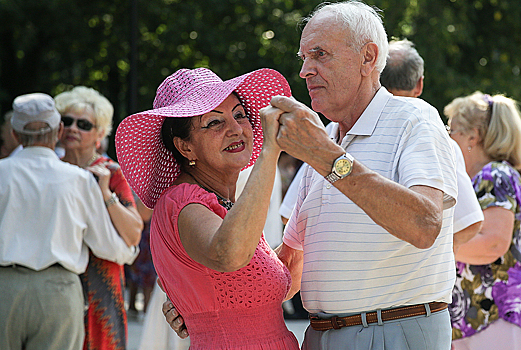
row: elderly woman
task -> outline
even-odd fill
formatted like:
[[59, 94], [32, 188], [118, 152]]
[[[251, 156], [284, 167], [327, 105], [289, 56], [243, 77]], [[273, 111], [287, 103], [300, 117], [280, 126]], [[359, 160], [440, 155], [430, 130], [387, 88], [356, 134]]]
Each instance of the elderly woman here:
[[[283, 318], [281, 304], [290, 287], [291, 280], [289, 272], [266, 242], [262, 231], [266, 218], [280, 149], [275, 139], [278, 126], [276, 121], [263, 121], [264, 141], [258, 109], [268, 105], [272, 95], [291, 95], [287, 82], [278, 72], [268, 69], [261, 69], [224, 82], [210, 70], [201, 68], [192, 70], [182, 69], [170, 76], [159, 86], [154, 103], [154, 109], [127, 117], [119, 126], [116, 137], [116, 148], [123, 171], [130, 184], [145, 205], [154, 209], [151, 225], [151, 247], [154, 264], [163, 288], [182, 314], [190, 334], [191, 349], [298, 349], [298, 343], [294, 335], [287, 330]], [[241, 170], [257, 161], [240, 197], [235, 201], [236, 183]]]
[[[105, 204], [115, 228], [129, 246], [139, 245], [143, 224], [136, 208], [131, 190], [118, 165], [110, 159], [95, 152], [101, 142], [111, 131], [113, 107], [109, 101], [95, 90], [82, 86], [78, 86], [71, 90], [55, 96], [56, 105], [64, 125], [64, 130], [60, 142], [65, 151], [63, 160], [92, 172], [97, 179], [104, 198]], [[81, 277], [89, 308], [85, 320], [85, 349], [125, 349], [127, 340], [127, 321], [124, 303], [124, 273], [123, 266], [97, 257], [90, 253], [88, 268]]]
[[467, 172], [472, 179], [473, 185], [484, 214], [484, 222], [481, 230], [474, 238], [462, 245], [456, 255], [458, 273], [455, 287], [453, 291], [453, 302], [450, 308], [452, 320], [454, 349], [521, 349], [521, 235], [520, 230], [521, 212], [521, 179], [518, 171], [521, 167], [521, 119], [515, 101], [502, 95], [491, 96], [476, 92], [469, 96], [458, 98], [445, 107], [444, 111], [449, 120], [451, 137], [455, 140], [463, 151]]

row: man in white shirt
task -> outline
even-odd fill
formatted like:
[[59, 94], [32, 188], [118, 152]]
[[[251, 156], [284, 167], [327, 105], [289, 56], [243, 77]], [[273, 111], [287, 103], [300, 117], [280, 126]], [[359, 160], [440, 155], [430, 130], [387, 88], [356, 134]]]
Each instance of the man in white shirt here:
[[[299, 54], [303, 61], [300, 76], [306, 80], [314, 111], [294, 100], [276, 96], [264, 113], [280, 122], [278, 142], [287, 153], [307, 163], [295, 208], [288, 223], [279, 256], [289, 267], [297, 289], [302, 270], [301, 293], [305, 308], [312, 314], [310, 327], [306, 332], [303, 349], [407, 349], [411, 348], [450, 349], [451, 331], [448, 311], [455, 274], [452, 246], [452, 219], [457, 191], [454, 153], [440, 117], [434, 108], [421, 100], [396, 98], [380, 85], [379, 79], [386, 62], [388, 42], [380, 17], [373, 8], [356, 1], [324, 5], [308, 19], [301, 37]], [[321, 113], [333, 123], [326, 131], [315, 112]]]
[[97, 256], [122, 264], [133, 262], [138, 252], [135, 247], [128, 247], [112, 226], [108, 211], [104, 208], [102, 194], [92, 174], [60, 160], [54, 152], [54, 147], [63, 129], [60, 115], [54, 105], [54, 100], [46, 94], [36, 93], [17, 97], [13, 103], [13, 115], [11, 121], [14, 135], [24, 148], [16, 155], [0, 160], [0, 248], [0, 340], [0, 349], [57, 349], [79, 349], [83, 347], [84, 332], [83, 315], [84, 307], [82, 287], [78, 275], [85, 271], [88, 261], [88, 248]]
[[[422, 94], [424, 85], [424, 61], [415, 48], [411, 41], [406, 39], [402, 40], [392, 40], [389, 44], [389, 54], [386, 66], [381, 75], [380, 81], [383, 86], [387, 88], [389, 92], [396, 96], [409, 97], [417, 98]], [[477, 234], [481, 228], [484, 216], [476, 196], [469, 176], [466, 171], [464, 159], [461, 150], [456, 142], [450, 138], [456, 157], [456, 165], [458, 189], [457, 202], [455, 206], [453, 222], [454, 235], [453, 239], [454, 249], [455, 253], [460, 245], [465, 243]]]

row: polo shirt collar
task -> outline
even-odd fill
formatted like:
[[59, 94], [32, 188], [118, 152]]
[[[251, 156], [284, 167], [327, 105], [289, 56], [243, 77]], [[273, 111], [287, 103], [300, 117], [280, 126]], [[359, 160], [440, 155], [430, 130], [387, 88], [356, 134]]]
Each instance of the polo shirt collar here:
[[[370, 136], [374, 132], [377, 123], [383, 110], [389, 99], [393, 96], [383, 85], [377, 92], [360, 117], [350, 130], [347, 133], [345, 137], [351, 139], [355, 136], [359, 135], [362, 136]], [[330, 130], [329, 136], [334, 140], [337, 140], [338, 130], [338, 125], [336, 122]]]
[[348, 132], [347, 134], [369, 136], [374, 132], [377, 123], [385, 106], [388, 101], [393, 95], [387, 91], [385, 87], [382, 86], [377, 92], [358, 120]]

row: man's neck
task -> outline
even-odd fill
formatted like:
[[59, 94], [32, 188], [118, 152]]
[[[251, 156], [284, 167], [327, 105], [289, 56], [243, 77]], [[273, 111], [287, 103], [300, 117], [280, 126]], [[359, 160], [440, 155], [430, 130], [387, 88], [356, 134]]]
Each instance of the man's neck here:
[[360, 118], [377, 93], [381, 86], [378, 80], [373, 83], [370, 91], [359, 99], [357, 105], [352, 108], [345, 118], [338, 122], [339, 124], [339, 128], [338, 130], [339, 134], [338, 143], [340, 144], [342, 140]]

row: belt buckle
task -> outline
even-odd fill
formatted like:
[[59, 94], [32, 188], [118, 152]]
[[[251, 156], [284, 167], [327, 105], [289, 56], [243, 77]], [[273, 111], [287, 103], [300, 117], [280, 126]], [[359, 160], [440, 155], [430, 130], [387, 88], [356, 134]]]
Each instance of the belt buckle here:
[[339, 329], [346, 326], [345, 321], [344, 319], [340, 318], [337, 316], [333, 316], [330, 320], [331, 323], [333, 328], [335, 329]]

